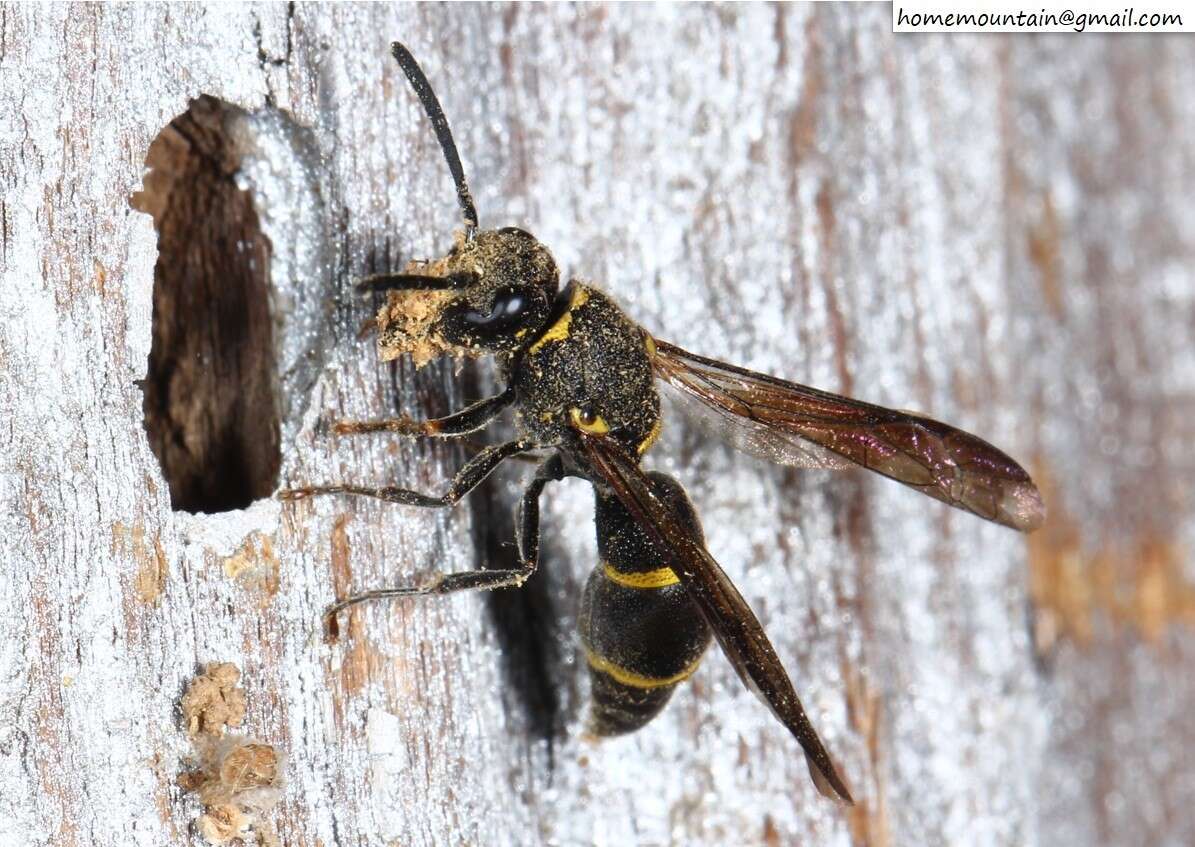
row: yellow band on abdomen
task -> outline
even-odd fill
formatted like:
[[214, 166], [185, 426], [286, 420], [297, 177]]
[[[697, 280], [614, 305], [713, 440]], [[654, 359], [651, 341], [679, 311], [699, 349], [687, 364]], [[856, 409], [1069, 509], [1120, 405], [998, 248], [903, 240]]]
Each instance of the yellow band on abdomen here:
[[700, 656], [688, 666], [676, 674], [666, 677], [659, 678], [646, 676], [619, 666], [592, 651], [587, 649], [586, 654], [588, 664], [595, 670], [605, 673], [618, 682], [629, 687], [644, 689], [652, 689], [674, 685], [686, 679], [694, 673], [702, 660]]
[[680, 580], [671, 568], [665, 567], [643, 572], [634, 572], [620, 571], [608, 562], [603, 562], [605, 576], [617, 584], [634, 589], [657, 589], [677, 584]]

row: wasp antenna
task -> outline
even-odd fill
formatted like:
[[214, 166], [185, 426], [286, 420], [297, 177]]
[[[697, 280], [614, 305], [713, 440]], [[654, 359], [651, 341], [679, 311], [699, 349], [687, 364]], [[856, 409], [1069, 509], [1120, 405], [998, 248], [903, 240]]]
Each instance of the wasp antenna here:
[[427, 78], [408, 48], [397, 41], [390, 44], [392, 53], [411, 84], [433, 126], [437, 138], [456, 186], [457, 195], [466, 229], [466, 238], [471, 240], [479, 227], [478, 217], [474, 202], [467, 184], [461, 162], [446, 116]]
[[465, 288], [477, 279], [473, 274], [452, 274], [445, 276], [399, 273], [401, 274], [382, 274], [369, 277], [359, 281], [356, 285], [357, 291], [366, 292], [410, 291], [434, 291], [451, 290]]

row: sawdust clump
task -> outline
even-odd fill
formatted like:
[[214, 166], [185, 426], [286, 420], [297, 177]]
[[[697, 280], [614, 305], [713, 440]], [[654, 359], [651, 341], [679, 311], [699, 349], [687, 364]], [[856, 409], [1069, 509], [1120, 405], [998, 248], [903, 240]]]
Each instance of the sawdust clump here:
[[281, 756], [273, 746], [237, 734], [225, 734], [225, 727], [242, 725], [246, 706], [244, 691], [238, 685], [240, 671], [231, 663], [212, 664], [188, 686], [181, 703], [184, 725], [198, 756], [197, 768], [184, 773], [177, 780], [181, 788], [196, 795], [205, 810], [195, 822], [196, 831], [211, 845], [225, 845], [237, 840], [269, 847], [278, 843], [277, 835], [264, 817], [281, 799], [283, 762]]
[[199, 769], [183, 774], [179, 780], [180, 786], [196, 795], [204, 807], [204, 813], [195, 823], [197, 831], [211, 844], [222, 845], [237, 839], [246, 839], [252, 831], [258, 843], [270, 844], [276, 841], [272, 829], [262, 821], [262, 816], [276, 805], [281, 795], [281, 760], [276, 750], [270, 745], [250, 741], [244, 737], [230, 736], [205, 744]]
[[416, 366], [421, 367], [431, 360], [443, 354], [460, 352], [459, 348], [449, 344], [435, 328], [436, 322], [455, 292], [449, 291], [404, 291], [391, 292], [377, 314], [379, 356], [384, 361], [396, 359], [404, 353], [410, 353]]
[[241, 674], [233, 663], [210, 664], [201, 675], [192, 680], [182, 698], [181, 709], [188, 734], [193, 738], [203, 735], [220, 736], [226, 726], [236, 727], [241, 725], [245, 712], [244, 690], [237, 686]]
[[446, 277], [460, 273], [474, 275], [475, 283], [455, 290], [409, 291], [391, 291], [376, 316], [379, 356], [384, 361], [393, 360], [408, 352], [417, 368], [440, 356], [476, 357], [484, 354], [484, 349], [450, 343], [439, 330], [439, 320], [451, 302], [464, 300], [474, 308], [484, 308], [502, 281], [525, 277], [536, 278], [556, 269], [549, 253], [541, 248], [527, 258], [511, 250], [509, 237], [497, 232], [482, 232], [470, 241], [458, 230], [453, 248], [446, 256], [429, 262], [410, 262], [402, 272], [432, 277]]
[[[449, 343], [436, 328], [436, 324], [449, 302], [460, 296], [460, 292], [449, 290], [413, 291], [391, 291], [376, 315], [378, 334], [377, 346], [381, 360], [389, 361], [409, 352], [416, 367], [421, 367], [431, 360], [445, 354], [462, 355], [468, 351]], [[402, 272], [437, 277], [447, 276], [461, 265], [460, 251], [469, 247], [462, 234], [457, 232], [455, 252], [430, 262], [410, 262]]]

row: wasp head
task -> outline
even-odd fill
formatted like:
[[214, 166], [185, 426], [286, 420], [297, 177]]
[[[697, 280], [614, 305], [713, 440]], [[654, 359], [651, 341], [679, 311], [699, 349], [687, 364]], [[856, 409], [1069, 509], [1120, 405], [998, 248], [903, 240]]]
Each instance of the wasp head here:
[[559, 273], [551, 253], [529, 233], [517, 228], [478, 231], [471, 237], [461, 236], [447, 256], [429, 263], [412, 263], [404, 274], [376, 279], [371, 286], [392, 292], [377, 315], [379, 353], [385, 361], [409, 352], [418, 366], [439, 355], [470, 356], [512, 353], [535, 340], [547, 320], [559, 286]]

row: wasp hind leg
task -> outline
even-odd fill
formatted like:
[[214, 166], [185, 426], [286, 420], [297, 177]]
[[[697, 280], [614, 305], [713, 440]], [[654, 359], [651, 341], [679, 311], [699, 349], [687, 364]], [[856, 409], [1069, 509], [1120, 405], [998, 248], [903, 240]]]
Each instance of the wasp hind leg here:
[[[448, 594], [464, 591], [489, 590], [521, 586], [536, 570], [538, 562], [540, 531], [539, 498], [548, 482], [563, 478], [562, 464], [559, 455], [554, 455], [540, 465], [535, 477], [525, 490], [519, 507], [518, 536], [520, 567], [513, 569], [489, 569], [437, 574], [421, 585], [395, 587], [366, 591], [341, 600], [328, 609], [324, 616], [325, 630], [330, 638], [336, 638], [339, 632], [337, 617], [341, 611], [358, 604], [374, 600]], [[482, 480], [477, 479], [470, 488]]]

